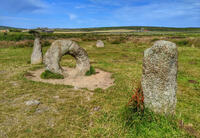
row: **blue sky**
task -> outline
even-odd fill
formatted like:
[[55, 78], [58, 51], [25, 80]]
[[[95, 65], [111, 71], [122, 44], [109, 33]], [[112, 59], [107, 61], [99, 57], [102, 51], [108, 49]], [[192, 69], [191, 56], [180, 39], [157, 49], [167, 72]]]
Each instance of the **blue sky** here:
[[200, 0], [0, 0], [0, 25], [17, 27], [28, 28], [44, 27], [55, 28], [77, 28], [92, 27], [115, 26], [154, 26], [177, 27], [200, 27]]

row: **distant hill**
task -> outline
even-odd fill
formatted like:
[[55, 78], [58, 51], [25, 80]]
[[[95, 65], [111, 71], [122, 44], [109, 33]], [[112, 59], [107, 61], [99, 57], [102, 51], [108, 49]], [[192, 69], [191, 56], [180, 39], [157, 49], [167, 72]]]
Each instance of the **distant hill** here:
[[[159, 27], [143, 26], [120, 26], [118, 27], [102, 27], [86, 28], [73, 28], [75, 29], [67, 28], [52, 28], [52, 30], [59, 31], [84, 31], [88, 32], [93, 31], [97, 31], [114, 30], [124, 29], [127, 30], [140, 30], [157, 31], [169, 31], [182, 32], [186, 32], [190, 31], [195, 32], [200, 32], [200, 28], [190, 27], [186, 28], [182, 28], [168, 27]], [[7, 29], [24, 29], [22, 28], [18, 28], [6, 26], [0, 26], [0, 30]]]
[[79, 28], [71, 29], [59, 28], [54, 30], [67, 31], [89, 31], [87, 32], [94, 31], [98, 31], [113, 30], [125, 29], [126, 30], [141, 30], [156, 31], [176, 31], [180, 32], [191, 31], [198, 31], [199, 33], [200, 29], [200, 28], [181, 28], [165, 27], [157, 27], [141, 26], [123, 26], [119, 27], [102, 27], [86, 28]]
[[0, 30], [11, 29], [24, 29], [22, 28], [18, 28], [6, 26], [0, 26]]

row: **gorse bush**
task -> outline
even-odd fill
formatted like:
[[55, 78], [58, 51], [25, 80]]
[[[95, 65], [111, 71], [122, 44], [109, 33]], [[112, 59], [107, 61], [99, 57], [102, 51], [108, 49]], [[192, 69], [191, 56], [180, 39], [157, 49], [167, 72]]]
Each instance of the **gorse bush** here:
[[41, 75], [40, 77], [43, 79], [64, 79], [64, 76], [60, 74], [54, 73], [48, 70], [45, 70]]
[[92, 66], [90, 66], [90, 70], [88, 70], [85, 74], [86, 76], [90, 76], [91, 75], [96, 74], [95, 68]]

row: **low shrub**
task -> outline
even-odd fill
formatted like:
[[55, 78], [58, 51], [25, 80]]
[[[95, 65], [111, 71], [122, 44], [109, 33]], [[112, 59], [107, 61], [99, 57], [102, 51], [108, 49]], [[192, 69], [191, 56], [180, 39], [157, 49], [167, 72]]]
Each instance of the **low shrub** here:
[[127, 106], [136, 112], [141, 113], [145, 112], [144, 111], [144, 97], [142, 88], [141, 83], [139, 83], [138, 87], [135, 91], [134, 89], [134, 93], [133, 95], [129, 101], [127, 105]]
[[110, 43], [112, 44], [118, 44], [122, 43], [118, 40], [115, 40]]
[[155, 38], [150, 41], [153, 42], [160, 40], [159, 38]]
[[42, 47], [50, 46], [52, 44], [47, 40], [43, 41], [42, 42]]
[[64, 79], [64, 76], [60, 74], [54, 73], [48, 70], [45, 70], [41, 75], [40, 77], [43, 79]]
[[90, 76], [91, 75], [96, 74], [95, 68], [92, 66], [90, 66], [90, 70], [88, 70], [85, 74], [86, 76]]
[[187, 40], [180, 40], [175, 43], [180, 46], [185, 46], [189, 44], [189, 41]]

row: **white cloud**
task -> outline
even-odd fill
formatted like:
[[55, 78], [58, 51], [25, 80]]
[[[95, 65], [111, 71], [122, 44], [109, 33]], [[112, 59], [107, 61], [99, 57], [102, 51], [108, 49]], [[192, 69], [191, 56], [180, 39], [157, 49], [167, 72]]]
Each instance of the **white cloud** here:
[[73, 20], [77, 18], [77, 15], [73, 14], [74, 13], [69, 13], [68, 15], [70, 20]]

